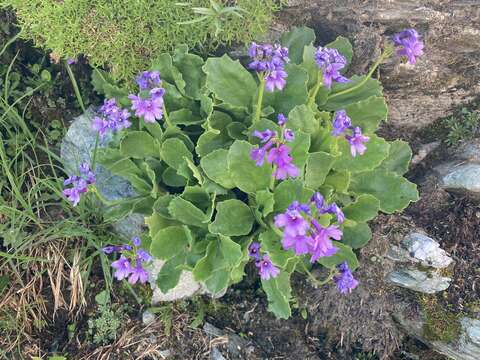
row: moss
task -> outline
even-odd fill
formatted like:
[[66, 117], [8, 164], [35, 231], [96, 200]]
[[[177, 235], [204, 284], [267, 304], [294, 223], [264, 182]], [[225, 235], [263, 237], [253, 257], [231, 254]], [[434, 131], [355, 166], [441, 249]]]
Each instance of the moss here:
[[461, 325], [457, 315], [443, 308], [438, 302], [437, 297], [424, 295], [426, 296], [419, 296], [419, 302], [425, 315], [425, 322], [423, 328], [423, 335], [427, 340], [434, 341], [451, 342], [458, 339], [461, 329]]
[[[200, 15], [194, 13], [193, 7], [211, 8], [210, 0], [195, 0], [188, 2], [188, 6], [180, 6], [178, 0], [63, 0], [0, 0], [0, 7], [12, 6], [15, 11], [24, 37], [32, 40], [38, 45], [52, 50], [53, 58], [73, 58], [83, 54], [93, 66], [108, 66], [116, 79], [128, 79], [138, 72], [148, 67], [152, 58], [163, 52], [173, 50], [175, 46], [182, 43], [205, 52], [213, 51], [220, 44], [247, 43], [266, 31], [271, 21], [273, 12], [279, 7], [277, 0], [238, 0], [234, 2], [216, 1], [223, 4], [234, 4], [242, 9], [238, 14], [225, 14], [216, 18], [211, 17], [198, 21]], [[184, 24], [194, 19], [198, 22]]]

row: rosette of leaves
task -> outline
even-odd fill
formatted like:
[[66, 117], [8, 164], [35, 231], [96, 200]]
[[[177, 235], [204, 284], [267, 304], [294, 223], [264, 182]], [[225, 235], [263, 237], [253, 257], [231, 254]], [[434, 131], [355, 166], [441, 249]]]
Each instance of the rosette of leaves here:
[[[334, 243], [339, 250], [334, 256], [320, 258], [315, 265], [333, 269], [345, 260], [354, 271], [359, 265], [355, 250], [366, 245], [372, 235], [368, 222], [376, 217], [379, 212], [390, 213], [404, 209], [410, 202], [418, 199], [417, 187], [402, 176], [407, 171], [411, 155], [409, 145], [402, 141], [388, 141], [375, 134], [379, 124], [387, 119], [388, 110], [379, 81], [367, 75], [353, 76], [350, 83], [334, 84], [330, 90], [322, 86], [312, 100], [319, 72], [314, 59], [314, 32], [306, 28], [298, 28], [282, 36], [282, 45], [289, 47], [290, 62], [285, 68], [288, 74], [286, 87], [281, 91], [265, 94], [258, 121], [253, 122], [259, 91], [259, 80], [238, 61], [233, 60], [227, 55], [207, 59], [188, 53], [185, 47], [178, 48], [173, 56], [165, 53], [156, 60], [152, 70], [160, 71], [165, 91], [165, 105], [171, 125], [164, 123], [147, 124], [138, 120], [109, 147], [99, 154], [99, 162], [114, 174], [122, 176], [131, 182], [139, 195], [108, 211], [110, 217], [117, 218], [132, 212], [140, 212], [146, 216], [151, 255], [166, 262], [158, 277], [158, 285], [163, 292], [176, 286], [182, 270], [188, 270], [214, 294], [222, 293], [227, 287], [242, 280], [248, 261], [248, 245], [257, 240], [281, 272], [277, 277], [262, 281], [262, 286], [268, 298], [269, 309], [281, 318], [290, 317], [292, 296], [290, 281], [293, 271], [302, 271], [305, 260], [282, 248], [279, 235], [272, 229], [272, 219], [295, 200], [306, 202], [316, 190], [330, 202], [340, 204], [347, 218], [342, 225], [343, 239]], [[300, 177], [272, 183], [272, 165], [256, 166], [250, 157], [250, 151], [256, 143], [251, 134], [254, 130], [279, 129], [274, 120], [279, 112], [288, 116], [288, 127], [295, 131], [295, 140], [291, 143], [293, 162], [300, 170]], [[347, 140], [331, 136], [333, 112], [344, 108], [354, 124], [361, 127], [370, 138], [364, 155], [352, 158]], [[128, 106], [127, 92], [97, 76], [93, 77], [96, 89]], [[336, 48], [351, 62], [353, 48], [347, 39], [340, 37], [326, 46]]]

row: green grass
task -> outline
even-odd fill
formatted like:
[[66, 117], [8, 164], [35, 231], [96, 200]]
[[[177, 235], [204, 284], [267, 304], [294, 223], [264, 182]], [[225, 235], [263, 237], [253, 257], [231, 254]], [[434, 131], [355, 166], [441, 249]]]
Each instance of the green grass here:
[[[279, 0], [239, 0], [232, 2], [201, 0], [182, 2], [178, 0], [119, 0], [115, 1], [103, 0], [67, 0], [63, 1], [51, 0], [0, 0], [0, 7], [13, 7], [22, 30], [22, 37], [32, 40], [38, 45], [51, 50], [54, 58], [73, 58], [81, 54], [86, 56], [90, 64], [97, 67], [107, 66], [116, 79], [129, 79], [135, 74], [147, 68], [155, 57], [165, 51], [171, 51], [180, 44], [186, 44], [191, 48], [196, 48], [198, 52], [207, 53], [213, 51], [220, 45], [229, 45], [233, 43], [245, 44], [265, 33], [273, 17], [273, 12], [279, 8]], [[235, 4], [230, 6], [222, 4]]]
[[444, 124], [447, 129], [447, 135], [445, 140], [448, 146], [452, 146], [456, 145], [460, 142], [464, 140], [470, 140], [480, 135], [480, 110], [477, 110], [464, 107], [456, 114], [444, 120]]

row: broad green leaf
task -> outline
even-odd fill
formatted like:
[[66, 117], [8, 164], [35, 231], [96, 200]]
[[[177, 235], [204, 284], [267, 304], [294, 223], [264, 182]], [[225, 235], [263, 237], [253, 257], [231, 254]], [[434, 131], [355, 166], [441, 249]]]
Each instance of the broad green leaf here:
[[276, 91], [271, 93], [266, 92], [264, 96], [264, 106], [271, 106], [279, 113], [288, 114], [295, 106], [305, 104], [308, 97], [307, 85], [308, 79], [308, 74], [303, 68], [298, 65], [292, 64], [286, 64], [285, 69], [288, 74], [286, 87], [281, 91]]
[[155, 70], [160, 72], [163, 81], [161, 86], [166, 87], [166, 82], [174, 84], [181, 94], [185, 95], [185, 88], [186, 84], [184, 79], [177, 67], [173, 65], [173, 63], [171, 55], [167, 53], [163, 53], [153, 60], [151, 70]]
[[317, 81], [319, 70], [320, 70], [315, 60], [315, 55], [317, 48], [311, 44], [305, 47], [303, 53], [303, 61], [301, 67], [306, 70], [309, 80], [307, 86], [309, 90], [314, 87]]
[[390, 145], [382, 138], [378, 137], [375, 135], [370, 135], [370, 139], [366, 144], [367, 149], [363, 155], [357, 154], [354, 158], [351, 154], [349, 141], [341, 138], [338, 143], [341, 154], [337, 159], [333, 165], [333, 169], [340, 171], [345, 170], [353, 173], [376, 169], [388, 155]]
[[322, 109], [333, 111], [343, 109], [345, 109], [348, 105], [367, 99], [372, 96], [382, 97], [382, 88], [379, 81], [371, 78], [365, 81], [366, 77], [365, 75], [359, 76], [356, 75], [351, 78], [349, 83], [336, 83], [332, 86], [332, 90], [328, 97], [326, 104], [322, 106]]
[[169, 118], [171, 123], [177, 125], [191, 125], [203, 123], [206, 119], [203, 119], [198, 116], [194, 115], [190, 109], [182, 109], [171, 112], [169, 115]]
[[388, 113], [387, 105], [383, 97], [375, 96], [368, 97], [368, 99], [353, 103], [345, 107], [348, 116], [351, 118], [353, 126], [359, 126], [363, 132], [368, 134], [373, 133], [376, 131], [381, 121], [386, 121]]
[[148, 132], [156, 139], [160, 141], [162, 140], [163, 136], [163, 132], [162, 128], [158, 122], [151, 123], [143, 122], [143, 125]]
[[282, 269], [285, 270], [289, 262], [291, 262], [297, 256], [291, 251], [287, 251], [282, 247], [281, 242], [281, 237], [272, 230], [268, 230], [263, 232], [259, 235], [258, 240], [263, 250], [268, 253], [269, 257], [273, 264]]
[[130, 104], [130, 100], [128, 98], [128, 91], [124, 88], [119, 87], [108, 72], [96, 69], [93, 69], [91, 77], [92, 81], [91, 82], [96, 92], [103, 95], [108, 99], [111, 98], [115, 98], [120, 105], [126, 106]]
[[315, 40], [315, 34], [313, 30], [307, 27], [296, 27], [286, 33], [283, 33], [280, 40], [282, 46], [289, 48], [289, 57], [292, 62], [296, 64], [301, 64], [303, 57], [304, 47], [312, 44]]
[[176, 50], [173, 60], [174, 63], [182, 75], [182, 77], [185, 82], [185, 95], [193, 99], [199, 100], [201, 95], [201, 90], [205, 83], [205, 78], [206, 76], [202, 69], [203, 59], [197, 55], [185, 53]]
[[184, 199], [191, 202], [197, 207], [203, 211], [205, 211], [211, 206], [212, 200], [208, 192], [203, 188], [199, 186], [186, 186], [181, 196]]
[[156, 258], [164, 260], [168, 260], [185, 251], [186, 246], [189, 244], [189, 234], [187, 234], [188, 227], [183, 226], [171, 226], [161, 229], [152, 236], [152, 242], [150, 246], [150, 253]]
[[400, 140], [396, 140], [390, 143], [390, 149], [389, 153], [387, 157], [383, 162], [380, 167], [386, 170], [391, 171], [399, 175], [403, 175], [408, 171], [409, 165], [412, 155], [412, 151], [408, 143], [404, 141]]
[[261, 211], [262, 215], [265, 217], [269, 214], [273, 212], [274, 208], [274, 195], [268, 190], [258, 190], [255, 196], [255, 201], [257, 205], [259, 211]]
[[288, 115], [288, 128], [295, 130], [301, 130], [302, 132], [312, 134], [318, 131], [319, 127], [319, 121], [315, 118], [315, 114], [311, 108], [304, 104], [302, 104], [293, 108]]
[[292, 149], [290, 153], [293, 159], [292, 163], [299, 168], [300, 172], [300, 177], [303, 173], [305, 164], [306, 164], [308, 153], [310, 146], [310, 135], [300, 131], [296, 131], [294, 140], [287, 145]]
[[348, 219], [353, 220], [357, 222], [365, 222], [374, 219], [377, 215], [379, 210], [380, 204], [379, 200], [375, 197], [369, 194], [363, 194], [358, 197], [354, 203], [350, 204], [343, 209], [344, 214]]
[[152, 238], [162, 229], [172, 226], [181, 225], [179, 222], [173, 220], [167, 219], [161, 216], [156, 212], [153, 212], [152, 216], [145, 217], [145, 223], [148, 227], [149, 230], [148, 235]]
[[245, 140], [246, 138], [247, 127], [242, 123], [238, 122], [233, 122], [227, 126], [227, 132], [230, 138], [234, 139], [235, 140]]
[[162, 174], [162, 182], [168, 186], [175, 187], [182, 187], [186, 185], [187, 183], [187, 179], [183, 176], [177, 174], [176, 170], [168, 166]]
[[161, 216], [167, 219], [173, 219], [172, 215], [168, 212], [168, 207], [170, 203], [176, 196], [171, 194], [167, 194], [157, 198], [157, 199], [154, 204], [154, 210]]
[[229, 149], [228, 158], [228, 170], [236, 186], [241, 190], [248, 193], [254, 193], [259, 190], [268, 189], [272, 175], [272, 171], [271, 166], [267, 163], [259, 167], [255, 165], [255, 161], [251, 160], [250, 153], [254, 147], [246, 141], [236, 140]]
[[177, 197], [169, 202], [168, 209], [169, 212], [174, 219], [188, 225], [192, 225], [200, 227], [205, 227], [205, 224], [208, 220], [207, 215], [194, 205], [190, 202], [180, 197]]
[[209, 230], [211, 233], [220, 234], [227, 236], [240, 236], [249, 234], [252, 228], [254, 219], [251, 209], [246, 204], [239, 200], [232, 199], [217, 203], [216, 208], [217, 211], [214, 222], [209, 225]]
[[290, 274], [286, 272], [282, 271], [276, 278], [271, 278], [268, 280], [262, 280], [262, 287], [265, 292], [267, 296], [268, 302], [268, 310], [275, 314], [276, 317], [283, 319], [288, 319], [291, 315], [290, 301], [291, 299], [291, 293]]
[[312, 189], [316, 189], [322, 185], [325, 181], [326, 177], [330, 171], [335, 160], [335, 157], [330, 154], [323, 152], [317, 152], [308, 154], [305, 177], [305, 185]]
[[353, 271], [360, 265], [355, 254], [352, 250], [350, 246], [345, 245], [338, 241], [334, 241], [334, 246], [338, 249], [337, 253], [331, 256], [327, 257], [320, 257], [318, 260], [319, 263], [324, 266], [331, 269], [336, 267], [339, 264], [345, 261], [347, 261], [349, 268]]
[[169, 138], [162, 143], [161, 151], [161, 155], [162, 159], [166, 163], [171, 167], [177, 170], [183, 165], [186, 166], [185, 157], [190, 160], [193, 160], [192, 154], [188, 149], [184, 143], [184, 142], [177, 138]]
[[165, 140], [175, 138], [182, 141], [190, 152], [194, 151], [195, 146], [194, 144], [187, 134], [177, 127], [167, 127], [162, 137], [162, 142], [167, 141]]
[[186, 261], [186, 255], [181, 253], [171, 258], [164, 263], [160, 270], [158, 274], [156, 283], [162, 292], [165, 293], [169, 290], [174, 288], [178, 284], [182, 271], [182, 265], [184, 265]]
[[227, 148], [232, 143], [232, 139], [228, 135], [227, 131], [218, 132], [213, 130], [209, 130], [202, 133], [198, 139], [197, 144], [195, 149], [197, 154], [201, 157], [205, 156], [215, 150]]
[[336, 40], [332, 42], [325, 45], [325, 47], [338, 49], [337, 50], [347, 59], [347, 64], [346, 69], [350, 63], [351, 63], [353, 55], [353, 50], [352, 46], [350, 42], [347, 38], [340, 36], [336, 38]]
[[121, 153], [125, 156], [139, 159], [143, 159], [146, 157], [160, 157], [159, 147], [159, 143], [155, 141], [153, 137], [146, 132], [142, 131], [129, 131], [126, 135], [122, 140], [120, 144], [120, 149]]
[[343, 226], [343, 233], [342, 242], [347, 245], [355, 249], [361, 248], [367, 244], [370, 240], [372, 236], [372, 232], [367, 224], [362, 222], [356, 224], [353, 226]]
[[224, 149], [218, 149], [213, 151], [207, 155], [201, 158], [200, 164], [205, 173], [209, 178], [227, 189], [231, 189], [235, 187], [235, 184], [228, 170], [228, 151]]
[[294, 201], [298, 201], [301, 203], [307, 203], [313, 194], [313, 191], [304, 187], [302, 180], [294, 180], [290, 179], [281, 182], [274, 190], [274, 197], [275, 203], [274, 207], [276, 212], [282, 212]]
[[419, 197], [416, 185], [410, 182], [406, 179], [389, 171], [381, 169], [355, 174], [351, 180], [350, 190], [358, 194], [367, 193], [376, 197], [380, 202], [380, 210], [386, 213], [391, 213], [402, 210], [411, 202], [417, 201]]
[[227, 54], [219, 58], [209, 58], [204, 65], [203, 69], [207, 75], [206, 80], [206, 86], [214, 93], [216, 98], [234, 106], [244, 108], [248, 108], [252, 103], [253, 97], [257, 91], [257, 86], [255, 81], [251, 74], [237, 61], [232, 60]]
[[346, 192], [350, 184], [351, 176], [350, 177], [350, 172], [346, 171], [334, 171], [328, 174], [326, 178], [324, 184], [324, 185], [329, 186], [335, 189], [337, 192], [342, 193]]

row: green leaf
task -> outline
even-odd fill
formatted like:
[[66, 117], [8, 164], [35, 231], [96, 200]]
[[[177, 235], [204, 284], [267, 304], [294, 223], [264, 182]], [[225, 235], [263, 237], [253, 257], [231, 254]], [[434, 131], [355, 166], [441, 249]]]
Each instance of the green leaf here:
[[294, 180], [290, 179], [281, 182], [274, 190], [275, 212], [282, 212], [294, 201], [298, 201], [301, 203], [307, 203], [313, 194], [313, 190], [305, 188], [301, 180]]
[[177, 171], [174, 169], [168, 166], [162, 174], [162, 182], [168, 186], [175, 187], [182, 187], [186, 185], [187, 184], [187, 180], [184, 176], [178, 175]]
[[250, 208], [240, 200], [232, 199], [217, 203], [216, 207], [217, 213], [214, 222], [209, 225], [209, 230], [211, 233], [220, 234], [227, 236], [240, 236], [249, 234], [252, 228], [254, 220], [252, 212]]
[[[356, 75], [351, 78], [349, 83], [336, 83], [332, 86], [332, 90], [325, 105], [322, 106], [323, 109], [332, 111], [344, 109], [349, 105], [367, 99], [372, 96], [382, 97], [382, 88], [380, 83], [378, 80], [370, 78], [357, 88], [356, 86], [360, 84], [366, 77], [365, 75], [359, 76]], [[350, 91], [340, 94], [339, 93], [351, 88]]]
[[296, 27], [286, 33], [283, 33], [280, 40], [282, 46], [289, 48], [289, 58], [293, 63], [298, 64], [302, 61], [303, 57], [304, 47], [312, 44], [315, 40], [315, 34], [313, 30], [307, 27]]
[[243, 140], [247, 139], [245, 134], [247, 130], [247, 128], [243, 123], [237, 122], [233, 122], [227, 126], [227, 132], [229, 136], [233, 139], [238, 140]]
[[214, 151], [214, 150], [227, 148], [232, 143], [232, 139], [228, 135], [227, 131], [218, 132], [214, 130], [209, 130], [202, 133], [199, 138], [195, 149], [198, 156], [202, 157]]
[[275, 314], [276, 317], [283, 319], [288, 319], [291, 315], [290, 301], [291, 299], [291, 293], [290, 274], [285, 272], [281, 272], [277, 277], [266, 280], [262, 280], [262, 287], [265, 292], [267, 296], [268, 302], [268, 310]]
[[203, 123], [205, 120], [193, 114], [191, 110], [189, 109], [180, 109], [169, 113], [169, 118], [171, 123], [175, 125], [191, 125]]
[[165, 228], [161, 229], [152, 236], [152, 242], [150, 246], [150, 253], [156, 258], [164, 260], [168, 260], [185, 251], [185, 249], [189, 243], [189, 238], [192, 234], [187, 234], [188, 228], [185, 226], [170, 226]]
[[331, 269], [335, 268], [337, 265], [345, 261], [347, 261], [349, 268], [353, 271], [360, 265], [355, 254], [350, 247], [338, 241], [334, 241], [334, 246], [338, 248], [337, 253], [331, 256], [327, 257], [320, 257], [318, 260], [319, 263], [324, 266]]
[[207, 75], [206, 80], [206, 87], [213, 92], [217, 98], [236, 107], [247, 108], [252, 104], [253, 97], [257, 91], [257, 85], [251, 74], [241, 65], [239, 61], [233, 61], [227, 54], [219, 58], [209, 58], [206, 62], [203, 68]]
[[340, 36], [335, 39], [337, 40], [332, 42], [325, 45], [325, 47], [338, 49], [337, 50], [347, 59], [347, 68], [350, 63], [351, 63], [353, 55], [353, 50], [352, 46], [350, 42], [347, 38]]
[[185, 95], [193, 99], [199, 100], [202, 93], [201, 90], [205, 83], [206, 76], [202, 69], [204, 62], [202, 58], [196, 55], [181, 52], [177, 50], [174, 56], [173, 60], [175, 65], [181, 73], [182, 77], [185, 82]]
[[404, 178], [386, 170], [380, 169], [356, 174], [352, 177], [351, 182], [350, 189], [354, 192], [358, 194], [366, 193], [375, 196], [380, 202], [380, 210], [386, 213], [391, 213], [402, 210], [407, 207], [409, 203], [417, 201], [419, 197], [416, 185]]
[[379, 166], [388, 155], [390, 145], [382, 138], [378, 137], [375, 135], [370, 135], [370, 140], [365, 144], [367, 149], [363, 155], [358, 154], [354, 158], [351, 154], [350, 145], [346, 139], [339, 139], [339, 148], [341, 155], [337, 157], [337, 159], [333, 165], [333, 169], [339, 171], [346, 170], [353, 173], [371, 170]]
[[323, 152], [317, 152], [308, 154], [305, 177], [305, 185], [312, 189], [316, 189], [322, 185], [325, 181], [326, 177], [330, 171], [335, 160], [335, 157], [330, 154]]
[[350, 172], [346, 171], [341, 171], [337, 172], [336, 171], [329, 173], [326, 178], [324, 184], [324, 185], [329, 186], [330, 186], [336, 190], [337, 192], [342, 193], [346, 192], [350, 184], [350, 178], [351, 180]]
[[171, 226], [182, 225], [176, 221], [167, 219], [161, 216], [156, 212], [153, 212], [152, 216], [145, 217], [145, 223], [148, 227], [149, 230], [148, 235], [152, 238], [162, 229], [164, 229]]
[[383, 97], [372, 96], [367, 99], [349, 105], [345, 107], [348, 116], [351, 118], [353, 126], [360, 126], [363, 132], [368, 134], [376, 131], [381, 121], [386, 121], [388, 113], [387, 105]]
[[372, 232], [367, 224], [362, 222], [356, 224], [353, 226], [349, 226], [345, 225], [343, 228], [343, 236], [341, 241], [346, 245], [356, 249], [363, 247], [369, 242], [372, 236]]
[[161, 149], [161, 159], [171, 167], [177, 170], [182, 166], [187, 166], [184, 157], [190, 160], [193, 160], [192, 153], [188, 149], [184, 143], [184, 142], [177, 138], [169, 138], [163, 142]]
[[157, 198], [157, 199], [154, 204], [154, 210], [161, 216], [167, 219], [173, 219], [172, 215], [168, 212], [168, 207], [170, 203], [176, 196], [171, 194], [167, 194]]
[[263, 217], [265, 217], [269, 214], [273, 212], [274, 208], [274, 195], [268, 190], [258, 190], [255, 196], [255, 201], [257, 205], [258, 209], [262, 213]]
[[165, 262], [161, 268], [158, 274], [156, 283], [162, 292], [165, 293], [169, 290], [174, 288], [178, 284], [182, 271], [182, 265], [184, 265], [186, 261], [186, 254], [180, 253]]
[[389, 153], [387, 157], [383, 162], [380, 167], [386, 170], [392, 171], [398, 175], [403, 175], [408, 171], [409, 165], [412, 155], [412, 151], [408, 143], [404, 141], [400, 140], [396, 140], [390, 143], [390, 149]]
[[180, 197], [176, 197], [169, 202], [168, 209], [169, 212], [173, 218], [183, 223], [188, 225], [192, 225], [200, 227], [206, 227], [205, 223], [209, 220], [206, 214], [190, 202]]
[[263, 232], [259, 235], [258, 239], [263, 251], [267, 252], [273, 264], [284, 270], [288, 267], [289, 262], [298, 257], [291, 251], [285, 251], [281, 245], [281, 237], [272, 230], [268, 230]]
[[291, 148], [291, 155], [293, 159], [292, 163], [299, 168], [301, 174], [303, 174], [304, 167], [306, 163], [309, 149], [310, 147], [310, 135], [307, 134], [300, 131], [296, 131], [294, 140], [287, 145]]
[[305, 104], [308, 97], [307, 85], [308, 79], [308, 74], [303, 68], [298, 65], [292, 64], [286, 64], [285, 69], [288, 74], [286, 87], [281, 91], [276, 91], [272, 93], [266, 92], [264, 96], [264, 107], [270, 105], [279, 113], [288, 114], [295, 106]]
[[2, 295], [3, 291], [9, 286], [10, 282], [10, 277], [6, 275], [1, 275], [0, 278], [0, 295]]
[[358, 197], [354, 203], [350, 204], [343, 209], [344, 214], [348, 219], [353, 220], [357, 222], [365, 222], [374, 219], [377, 215], [379, 210], [380, 204], [379, 200], [373, 196], [368, 194], [363, 194]]
[[253, 147], [252, 145], [245, 141], [236, 140], [230, 148], [228, 154], [228, 170], [236, 186], [241, 190], [248, 193], [254, 193], [259, 190], [268, 189], [272, 175], [272, 171], [271, 166], [266, 163], [262, 166], [258, 167], [250, 157], [250, 153]]
[[315, 118], [315, 114], [311, 108], [304, 104], [302, 104], [293, 108], [288, 115], [288, 127], [293, 130], [300, 130], [305, 133], [314, 134], [319, 128], [319, 121]]
[[[167, 53], [163, 53], [156, 58], [152, 63], [151, 70], [155, 70], [160, 72], [163, 81], [162, 86], [165, 87], [165, 82], [175, 85], [182, 95], [185, 95], [185, 88], [186, 84], [181, 73], [173, 63], [171, 55]], [[169, 91], [166, 92], [169, 93]]]
[[235, 187], [235, 184], [228, 170], [228, 151], [224, 149], [218, 149], [213, 151], [207, 155], [201, 158], [200, 164], [205, 173], [209, 178], [227, 189], [231, 189]]
[[129, 131], [126, 135], [122, 140], [120, 144], [120, 150], [123, 155], [130, 157], [139, 159], [143, 159], [146, 157], [160, 157], [159, 148], [159, 144], [155, 141], [153, 137], [146, 132], [142, 131]]

